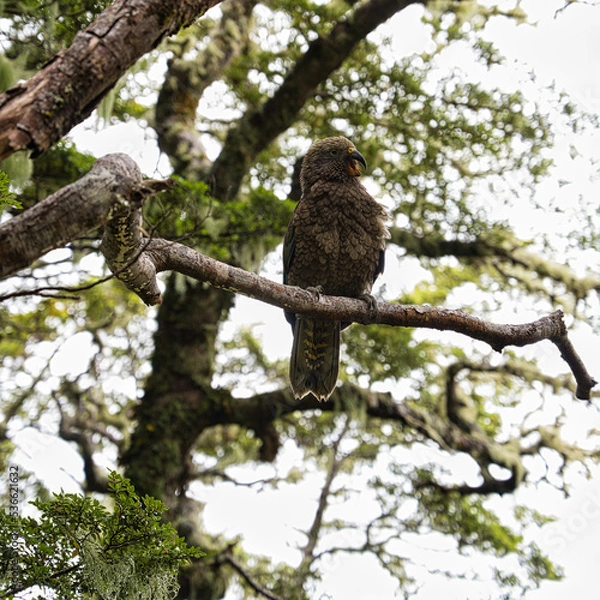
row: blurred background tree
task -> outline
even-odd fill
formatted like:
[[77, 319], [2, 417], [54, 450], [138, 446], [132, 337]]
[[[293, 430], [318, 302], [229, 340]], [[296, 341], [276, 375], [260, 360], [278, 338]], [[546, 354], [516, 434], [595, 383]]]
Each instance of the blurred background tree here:
[[[259, 338], [252, 307], [227, 292], [175, 273], [165, 276], [163, 304], [150, 310], [114, 279], [92, 285], [107, 274], [96, 233], [42, 259], [1, 284], [0, 330], [3, 473], [14, 456], [19, 432], [32, 427], [68, 442], [82, 455], [82, 491], [102, 497], [108, 490], [107, 467], [120, 467], [139, 492], [162, 500], [179, 534], [208, 554], [180, 571], [180, 598], [328, 598], [325, 577], [332, 567], [360, 554], [367, 577], [389, 579], [400, 595], [416, 593], [427, 578], [470, 580], [470, 597], [488, 597], [492, 581], [499, 597], [510, 598], [563, 575], [530, 531], [551, 521], [535, 507], [506, 497], [521, 489], [554, 487], [567, 495], [570, 473], [590, 473], [597, 456], [593, 407], [573, 399], [574, 382], [550, 358], [539, 363], [530, 351], [493, 354], [485, 345], [447, 333], [355, 325], [345, 332], [341, 384], [329, 404], [292, 403], [280, 339]], [[144, 229], [154, 235], [180, 241], [229, 264], [281, 278], [280, 242], [298, 196], [298, 163], [313, 140], [332, 135], [349, 136], [368, 160], [367, 186], [389, 209], [394, 220], [386, 273], [377, 290], [382, 301], [458, 307], [494, 321], [524, 321], [559, 308], [571, 315], [574, 328], [595, 335], [600, 279], [587, 265], [597, 264], [596, 206], [584, 194], [566, 206], [559, 193], [542, 198], [536, 192], [552, 172], [556, 135], [584, 137], [595, 121], [560, 90], [510, 82], [506, 61], [487, 36], [489, 23], [528, 20], [520, 5], [463, 1], [404, 2], [387, 0], [312, 2], [228, 0], [142, 57], [101, 100], [86, 135], [122, 122], [142, 129], [149, 148], [157, 143], [163, 160], [148, 175], [174, 176], [176, 187], [145, 202]], [[0, 84], [4, 89], [35, 73], [108, 6], [108, 1], [4, 2]], [[242, 536], [208, 531], [202, 509], [213, 490], [233, 485], [249, 492], [293, 490], [289, 513], [304, 515], [302, 535], [289, 529], [290, 559], [253, 552]], [[33, 160], [20, 152], [0, 164], [14, 185], [3, 215], [7, 219], [88, 172], [95, 158], [77, 149], [79, 132]], [[56, 366], [75, 339], [88, 349], [69, 369]], [[423, 34], [417, 51], [401, 49], [399, 39], [414, 26]], [[32, 472], [24, 483], [29, 496], [44, 495], [42, 474]], [[284, 337], [289, 335], [282, 313], [272, 309], [265, 317]], [[562, 224], [549, 233], [543, 228], [542, 215]], [[588, 424], [573, 434], [573, 414]], [[46, 290], [14, 298], [13, 290]], [[571, 159], [580, 158], [577, 145], [571, 145]], [[269, 511], [269, 493], [258, 495]], [[444, 549], [442, 558], [426, 547]]]

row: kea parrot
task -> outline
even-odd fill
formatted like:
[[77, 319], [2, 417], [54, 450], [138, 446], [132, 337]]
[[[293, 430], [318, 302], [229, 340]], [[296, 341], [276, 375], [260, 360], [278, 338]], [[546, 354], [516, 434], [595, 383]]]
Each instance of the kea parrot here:
[[[360, 181], [361, 165], [366, 169], [366, 160], [348, 139], [341, 137], [332, 137], [317, 141], [311, 147], [302, 162], [300, 174], [301, 196], [285, 234], [283, 254], [285, 284], [302, 287], [315, 293], [360, 298], [366, 300], [372, 310], [376, 310], [377, 303], [370, 294], [375, 279], [383, 272], [385, 243], [389, 235], [386, 225], [388, 218], [386, 211], [367, 191]], [[350, 324], [307, 317], [285, 310], [286, 319], [291, 323], [294, 337], [289, 370], [290, 384], [296, 400], [311, 393], [320, 401], [327, 400], [335, 388], [338, 374], [341, 330]]]

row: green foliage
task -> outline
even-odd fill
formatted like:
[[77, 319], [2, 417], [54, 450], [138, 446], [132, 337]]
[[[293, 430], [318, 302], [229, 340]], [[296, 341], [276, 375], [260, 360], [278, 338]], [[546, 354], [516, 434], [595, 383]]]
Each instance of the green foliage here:
[[500, 519], [493, 513], [484, 507], [482, 498], [444, 492], [434, 486], [423, 486], [416, 495], [426, 517], [426, 521], [436, 530], [452, 535], [457, 541], [459, 549], [476, 548], [484, 552], [490, 552], [499, 556], [516, 551], [522, 541], [522, 536], [514, 534], [509, 528], [501, 524]]
[[2, 3], [2, 16], [11, 18], [11, 28], [3, 30], [1, 38], [10, 44], [6, 52], [10, 59], [18, 57], [24, 59], [25, 67], [29, 71], [38, 69], [58, 51], [69, 46], [77, 33], [91, 23], [95, 17], [110, 4], [110, 0], [55, 0], [51, 2], [36, 0], [7, 0]]
[[[51, 193], [78, 179], [88, 172], [97, 158], [89, 154], [80, 152], [72, 142], [61, 140], [34, 161], [34, 169], [33, 178], [38, 184], [36, 191], [38, 198], [42, 198]], [[39, 186], [42, 181], [44, 186]]]
[[52, 299], [46, 299], [36, 304], [32, 310], [26, 310], [16, 314], [10, 314], [4, 309], [0, 307], [0, 357], [17, 357], [25, 353], [27, 344], [33, 341], [39, 342], [56, 338], [56, 329], [59, 323], [64, 323], [69, 317], [64, 304]]
[[432, 279], [420, 282], [408, 293], [399, 298], [399, 302], [405, 304], [423, 304], [435, 306], [443, 305], [451, 293], [464, 284], [475, 283], [482, 287], [481, 270], [473, 266], [450, 259], [437, 264], [432, 264], [429, 269]]
[[355, 383], [363, 376], [367, 376], [367, 381], [371, 384], [391, 378], [398, 380], [409, 375], [413, 370], [420, 369], [432, 359], [435, 351], [435, 345], [426, 341], [418, 341], [413, 338], [414, 330], [407, 328], [390, 328], [381, 326], [359, 327], [351, 327], [343, 333], [343, 339], [345, 346], [345, 352], [349, 359], [349, 367], [348, 372]]
[[17, 198], [25, 209], [29, 207], [68, 184], [78, 179], [88, 172], [97, 158], [89, 154], [79, 152], [73, 143], [63, 140], [53, 146], [41, 156], [32, 161], [23, 154], [13, 155], [6, 162], [11, 169], [11, 178], [18, 184], [20, 189]]
[[12, 185], [13, 189], [21, 189], [29, 183], [33, 172], [33, 162], [28, 156], [26, 152], [20, 152], [13, 154], [1, 162], [0, 164], [3, 170], [9, 178]]
[[113, 333], [125, 330], [134, 317], [145, 316], [144, 306], [137, 296], [128, 291], [121, 283], [114, 279], [99, 285], [92, 286], [82, 294], [82, 315], [87, 325], [87, 329], [92, 331], [100, 328], [107, 333]]
[[161, 202], [154, 202], [146, 209], [145, 216], [153, 230], [165, 237], [182, 241], [220, 260], [233, 261], [250, 269], [258, 268], [266, 253], [276, 247], [280, 242], [294, 207], [293, 202], [280, 200], [273, 192], [259, 187], [251, 190], [241, 199], [220, 202], [209, 195], [207, 183], [190, 181], [174, 176], [177, 185], [161, 195]]
[[[500, 557], [515, 553], [527, 576], [525, 583], [514, 573], [504, 573], [495, 568], [495, 579], [501, 586], [525, 590], [532, 589], [538, 586], [542, 580], [556, 581], [563, 578], [563, 571], [552, 562], [535, 543], [525, 544], [522, 535], [517, 534], [501, 522], [497, 515], [485, 507], [485, 499], [442, 490], [436, 486], [425, 483], [432, 476], [428, 471], [417, 469], [413, 479], [418, 482], [414, 496], [419, 503], [422, 516], [421, 525], [450, 535], [455, 538], [459, 552], [470, 552], [474, 549]], [[540, 519], [539, 513], [535, 519]], [[542, 517], [545, 522], [548, 517]]]
[[13, 61], [9, 60], [5, 55], [0, 55], [0, 91], [3, 91], [14, 85], [14, 84], [18, 78], [16, 75], [16, 66]]
[[14, 208], [22, 208], [21, 204], [16, 198], [14, 193], [10, 192], [9, 187], [10, 182], [7, 174], [1, 171], [0, 172], [0, 213], [6, 206], [10, 206]]
[[0, 595], [10, 598], [24, 590], [31, 589], [39, 600], [54, 592], [63, 600], [100, 597], [126, 600], [131, 598], [164, 599], [173, 598], [177, 590], [177, 573], [179, 567], [203, 555], [199, 549], [187, 547], [183, 539], [178, 537], [172, 526], [164, 522], [161, 516], [167, 508], [161, 502], [149, 496], [139, 497], [128, 480], [114, 472], [109, 475], [109, 490], [113, 506], [111, 511], [95, 499], [75, 494], [58, 494], [50, 501], [33, 501], [40, 514], [39, 518], [17, 516], [4, 512], [0, 514]]

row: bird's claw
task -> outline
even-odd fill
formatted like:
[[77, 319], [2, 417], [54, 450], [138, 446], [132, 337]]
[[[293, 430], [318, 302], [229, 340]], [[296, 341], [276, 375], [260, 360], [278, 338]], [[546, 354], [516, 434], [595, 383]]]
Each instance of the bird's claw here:
[[321, 300], [321, 296], [323, 293], [323, 287], [320, 285], [316, 286], [312, 286], [305, 288], [307, 292], [309, 292], [317, 302]]
[[375, 297], [370, 294], [366, 293], [360, 295], [359, 299], [363, 300], [367, 305], [369, 316], [371, 320], [375, 320], [378, 316], [378, 303]]

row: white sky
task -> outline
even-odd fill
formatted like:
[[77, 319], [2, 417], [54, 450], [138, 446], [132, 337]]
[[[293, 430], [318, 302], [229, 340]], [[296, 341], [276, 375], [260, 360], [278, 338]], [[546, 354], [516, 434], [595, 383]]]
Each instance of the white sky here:
[[[524, 73], [524, 64], [535, 68], [540, 86], [554, 82], [563, 87], [590, 112], [600, 113], [600, 8], [589, 5], [573, 6], [553, 16], [563, 2], [548, 0], [525, 0], [521, 5], [539, 24], [515, 26], [504, 19], [494, 20], [487, 29], [509, 62], [515, 61], [515, 72]], [[565, 501], [545, 488], [519, 490], [515, 496], [497, 501], [502, 510], [510, 509], [515, 503], [523, 503], [557, 515], [558, 521], [539, 535], [539, 545], [568, 570], [564, 582], [541, 585], [542, 589], [527, 596], [531, 600], [561, 600], [566, 597], [591, 598], [595, 593], [590, 591], [599, 579], [597, 571], [600, 560], [600, 486], [597, 479], [589, 482], [576, 477], [570, 499]], [[297, 530], [306, 527], [312, 518], [322, 476], [315, 474], [299, 494], [296, 488], [283, 488], [267, 495], [226, 485], [199, 492], [206, 504], [205, 515], [207, 526], [214, 532], [243, 533], [245, 548], [293, 562], [299, 557], [293, 545], [305, 541]], [[23, 466], [35, 471], [52, 490], [78, 491], [75, 480], [82, 480], [81, 461], [67, 444], [25, 429], [16, 440], [22, 449], [16, 457]], [[395, 583], [359, 556], [330, 562], [315, 596], [335, 600], [384, 600], [394, 598]], [[127, 152], [148, 174], [169, 172], [168, 161], [159, 155], [154, 142], [135, 126], [125, 124], [90, 133], [89, 123], [78, 127], [72, 134], [80, 149], [90, 151], [99, 156], [111, 152]], [[233, 321], [256, 323], [271, 357], [285, 356], [289, 352], [291, 337], [279, 310], [240, 296], [233, 314]], [[499, 598], [498, 592], [472, 582], [450, 582], [427, 577], [426, 582], [416, 598], [420, 600], [442, 597], [446, 600]], [[89, 340], [84, 333], [72, 338], [51, 360], [51, 376], [80, 372], [89, 358]], [[424, 36], [418, 21], [420, 7], [413, 7], [391, 20], [390, 29], [398, 32], [397, 52], [409, 53], [422, 47]], [[600, 349], [599, 341], [584, 333], [578, 337], [577, 345], [588, 365], [596, 365]], [[284, 471], [302, 457], [289, 447], [279, 458]], [[575, 404], [567, 417], [576, 426], [582, 424], [590, 415]], [[582, 140], [583, 150], [599, 159], [599, 138]], [[452, 563], [460, 564], [461, 559], [439, 548], [440, 567]], [[253, 470], [251, 478], [271, 473], [269, 465]], [[278, 260], [274, 259], [268, 273], [278, 278]], [[525, 223], [534, 233], [537, 223]], [[237, 598], [234, 591], [227, 594], [227, 600]], [[415, 543], [414, 552], [421, 552]]]

